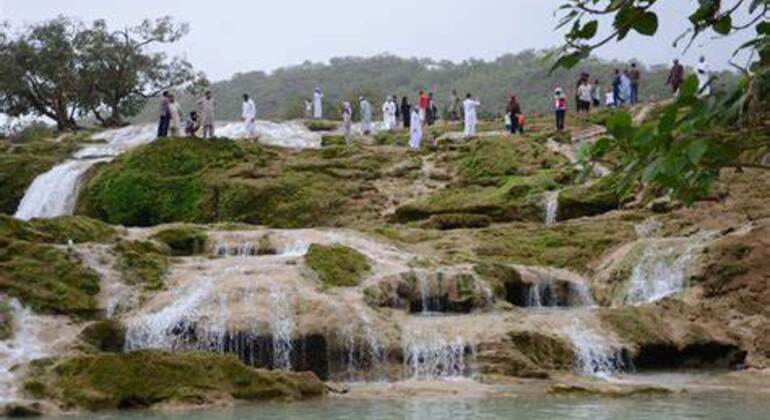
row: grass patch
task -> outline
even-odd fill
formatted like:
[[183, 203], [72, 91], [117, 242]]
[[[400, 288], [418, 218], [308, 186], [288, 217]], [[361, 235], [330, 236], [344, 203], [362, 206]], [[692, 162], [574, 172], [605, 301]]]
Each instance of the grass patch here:
[[316, 273], [323, 284], [330, 287], [354, 287], [358, 285], [363, 278], [372, 269], [366, 256], [355, 250], [342, 245], [333, 245], [327, 246], [323, 245], [313, 244], [305, 256], [305, 263]]
[[134, 285], [140, 285], [147, 290], [161, 290], [164, 286], [164, 278], [169, 269], [170, 265], [168, 254], [169, 250], [165, 249], [150, 241], [123, 241], [115, 246], [115, 250], [118, 256], [118, 262], [119, 268], [122, 272], [127, 283]]

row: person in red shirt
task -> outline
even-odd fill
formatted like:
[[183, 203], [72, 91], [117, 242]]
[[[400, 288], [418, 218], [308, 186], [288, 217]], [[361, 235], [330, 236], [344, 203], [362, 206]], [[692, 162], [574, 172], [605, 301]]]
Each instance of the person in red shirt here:
[[430, 99], [425, 92], [421, 90], [419, 94], [419, 109], [421, 121], [424, 126], [427, 120], [427, 115], [428, 109], [430, 105]]

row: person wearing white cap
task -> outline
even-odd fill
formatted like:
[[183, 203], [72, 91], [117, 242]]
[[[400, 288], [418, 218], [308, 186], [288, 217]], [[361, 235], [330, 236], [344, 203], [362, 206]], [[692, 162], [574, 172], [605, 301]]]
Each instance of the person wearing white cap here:
[[322, 107], [323, 107], [322, 101], [324, 96], [320, 88], [321, 87], [316, 87], [314, 91], [313, 102], [314, 119], [322, 119], [323, 115], [323, 111]]
[[464, 102], [463, 103], [465, 119], [465, 129], [464, 134], [465, 138], [473, 137], [476, 135], [477, 117], [477, 108], [481, 105], [479, 101], [473, 98], [471, 94], [468, 93]]
[[701, 56], [698, 63], [696, 67], [696, 71], [699, 84], [698, 88], [699, 96], [703, 97], [711, 95], [711, 68], [709, 64], [706, 60], [705, 56]]
[[383, 120], [386, 130], [390, 131], [396, 129], [396, 105], [392, 98], [388, 97], [382, 107], [383, 113]]
[[253, 100], [249, 97], [248, 93], [243, 95], [242, 114], [242, 118], [245, 124], [245, 128], [246, 138], [253, 139], [256, 135], [256, 106]]

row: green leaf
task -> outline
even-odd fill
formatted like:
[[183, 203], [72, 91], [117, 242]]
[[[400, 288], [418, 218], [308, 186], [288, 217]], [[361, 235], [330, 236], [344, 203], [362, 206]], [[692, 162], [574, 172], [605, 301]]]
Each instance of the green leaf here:
[[729, 34], [732, 29], [732, 19], [730, 15], [725, 15], [715, 22], [712, 26], [713, 30], [721, 35], [725, 35]]
[[761, 35], [770, 35], [770, 22], [766, 21], [759, 23], [756, 27], [757, 33]]
[[619, 111], [610, 116], [606, 124], [608, 132], [610, 132], [614, 136], [618, 138], [624, 138], [623, 134], [627, 133], [627, 129], [631, 128], [633, 121], [631, 116], [628, 112], [624, 111]]
[[658, 125], [658, 131], [661, 133], [670, 133], [674, 129], [676, 125], [676, 121], [679, 113], [679, 109], [676, 105], [671, 105], [665, 109], [662, 115]]
[[695, 98], [698, 92], [699, 83], [698, 82], [697, 76], [693, 75], [689, 75], [686, 79], [680, 89], [680, 98]]
[[692, 140], [687, 148], [687, 155], [691, 163], [695, 164], [699, 164], [702, 158], [708, 150], [709, 144], [707, 140], [702, 138]]
[[589, 39], [593, 38], [596, 34], [598, 30], [598, 20], [593, 20], [583, 25], [581, 29], [576, 33], [577, 37], [585, 39]]
[[659, 24], [658, 17], [656, 13], [648, 11], [638, 16], [633, 22], [633, 29], [639, 33], [646, 36], [652, 36], [657, 32]]

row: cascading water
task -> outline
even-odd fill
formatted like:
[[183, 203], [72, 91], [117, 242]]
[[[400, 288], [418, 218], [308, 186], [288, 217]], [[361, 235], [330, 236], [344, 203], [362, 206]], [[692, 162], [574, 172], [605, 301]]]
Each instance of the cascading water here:
[[527, 306], [533, 308], [538, 308], [552, 306], [557, 306], [557, 301], [555, 295], [553, 283], [550, 281], [543, 281], [531, 286], [529, 289], [529, 293]]
[[291, 243], [282, 250], [279, 255], [283, 257], [301, 257], [307, 254], [310, 247], [310, 243], [303, 241], [297, 241]]
[[548, 226], [552, 226], [557, 223], [558, 215], [558, 211], [559, 199], [560, 191], [556, 190], [545, 193], [544, 198], [545, 220], [545, 224]]
[[675, 294], [683, 290], [687, 282], [688, 270], [698, 255], [709, 235], [702, 235], [694, 238], [670, 239], [652, 241], [647, 244], [640, 259], [633, 268], [631, 274], [625, 300], [626, 304], [642, 304], [654, 302]]
[[[278, 123], [270, 121], [258, 120], [255, 123], [256, 134], [259, 138], [259, 142], [268, 145], [282, 147], [299, 149], [314, 148], [320, 148], [322, 140], [321, 134], [310, 131], [301, 121], [291, 121]], [[215, 135], [218, 137], [232, 139], [242, 139], [248, 137], [244, 123], [240, 122], [220, 123], [215, 130]]]
[[278, 369], [291, 370], [292, 366], [292, 358], [293, 340], [294, 332], [296, 328], [292, 306], [287, 294], [282, 288], [276, 285], [271, 285], [270, 292], [271, 309], [269, 322], [272, 333], [273, 349], [273, 367]]
[[116, 130], [109, 130], [94, 136], [93, 140], [104, 141], [104, 144], [97, 144], [88, 146], [75, 153], [74, 158], [60, 164], [36, 178], [27, 190], [16, 212], [15, 217], [22, 220], [29, 220], [35, 218], [50, 218], [72, 214], [84, 175], [97, 163], [105, 162], [136, 146], [147, 143], [155, 139], [154, 127], [145, 125], [128, 127]]
[[476, 350], [475, 345], [451, 328], [447, 328], [447, 322], [453, 323], [452, 317], [413, 317], [404, 328], [402, 339], [402, 345], [404, 356], [405, 377], [413, 379], [424, 380], [463, 378], [471, 377], [475, 374], [476, 358]]
[[611, 342], [609, 338], [596, 331], [583, 320], [575, 318], [571, 324], [563, 329], [563, 334], [572, 342], [575, 353], [575, 370], [582, 375], [604, 378], [608, 378], [616, 376], [627, 369], [627, 362], [621, 347]]
[[16, 374], [12, 371], [14, 366], [26, 363], [41, 358], [49, 356], [45, 344], [40, 340], [39, 336], [42, 327], [39, 319], [19, 303], [16, 299], [11, 299], [10, 304], [13, 320], [13, 328], [14, 332], [12, 338], [0, 342], [0, 404], [13, 401], [17, 395]]

